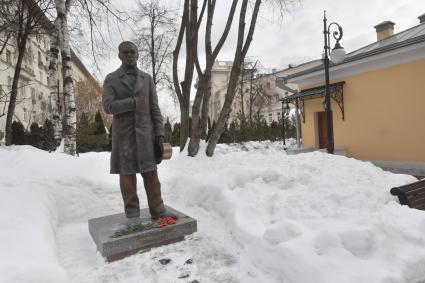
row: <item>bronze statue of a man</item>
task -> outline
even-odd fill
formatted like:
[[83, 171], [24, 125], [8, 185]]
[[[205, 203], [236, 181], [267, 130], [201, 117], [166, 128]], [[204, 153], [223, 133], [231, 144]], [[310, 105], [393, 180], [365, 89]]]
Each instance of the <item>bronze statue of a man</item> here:
[[105, 112], [113, 115], [112, 132], [112, 147], [110, 163], [111, 165], [110, 174], [119, 174], [121, 191], [124, 203], [125, 212], [129, 225], [136, 225], [140, 223], [140, 210], [137, 189], [136, 174], [141, 173], [144, 182], [150, 213], [153, 220], [163, 217], [170, 217], [177, 218], [174, 214], [166, 210], [161, 195], [161, 187], [158, 177], [154, 147], [154, 143], [162, 144], [164, 137], [163, 121], [158, 102], [155, 86], [150, 75], [137, 68], [138, 52], [137, 47], [133, 42], [125, 41], [119, 45], [119, 57], [122, 62], [121, 67], [106, 76], [103, 87], [102, 101]]

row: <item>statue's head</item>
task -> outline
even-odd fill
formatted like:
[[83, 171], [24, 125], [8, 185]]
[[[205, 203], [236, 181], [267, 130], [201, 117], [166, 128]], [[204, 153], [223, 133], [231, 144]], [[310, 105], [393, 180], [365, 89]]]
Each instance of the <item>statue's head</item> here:
[[120, 44], [118, 48], [119, 50], [119, 57], [122, 62], [122, 64], [129, 66], [133, 66], [137, 65], [138, 56], [139, 56], [137, 47], [133, 42], [127, 41], [125, 41]]

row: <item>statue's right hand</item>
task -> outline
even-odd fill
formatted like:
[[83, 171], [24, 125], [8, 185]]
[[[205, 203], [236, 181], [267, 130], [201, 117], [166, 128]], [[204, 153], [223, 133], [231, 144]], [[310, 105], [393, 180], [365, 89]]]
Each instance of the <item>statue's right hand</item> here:
[[136, 96], [135, 98], [134, 96], [135, 103], [135, 107], [136, 111], [140, 112], [145, 108], [145, 104], [144, 106], [142, 97], [140, 97]]

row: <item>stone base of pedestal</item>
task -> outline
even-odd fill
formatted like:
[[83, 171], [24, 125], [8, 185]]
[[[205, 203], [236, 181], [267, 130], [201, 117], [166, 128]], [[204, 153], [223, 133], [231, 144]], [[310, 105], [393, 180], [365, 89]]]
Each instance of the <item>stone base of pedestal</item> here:
[[[114, 261], [139, 252], [148, 250], [151, 248], [178, 242], [184, 240], [184, 237], [197, 231], [197, 224], [196, 220], [174, 209], [167, 207], [168, 210], [174, 213], [179, 217], [176, 224], [170, 225], [160, 228], [151, 228], [121, 236], [116, 236], [116, 231], [121, 231], [126, 228], [127, 219], [124, 213], [116, 214], [88, 220], [89, 231], [100, 253], [105, 257], [108, 262]], [[148, 226], [151, 222], [150, 216], [148, 208], [141, 210], [142, 226]]]

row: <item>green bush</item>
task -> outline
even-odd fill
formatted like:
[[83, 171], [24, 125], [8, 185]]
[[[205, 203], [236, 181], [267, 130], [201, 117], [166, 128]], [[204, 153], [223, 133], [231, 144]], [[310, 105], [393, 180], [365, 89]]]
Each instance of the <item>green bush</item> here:
[[40, 149], [50, 151], [55, 149], [56, 147], [54, 139], [54, 134], [53, 125], [50, 120], [46, 119], [43, 126], [40, 127], [35, 121], [30, 126], [30, 130], [31, 131], [27, 132], [22, 124], [18, 121], [14, 121], [12, 124], [12, 144], [19, 145], [30, 145]]
[[[263, 140], [280, 141], [283, 137], [283, 122], [285, 125], [285, 138], [294, 138], [296, 134], [295, 121], [292, 117], [285, 116], [284, 122], [281, 118], [279, 121], [272, 121], [269, 126], [265, 119], [259, 115], [255, 115], [251, 121], [241, 115], [237, 117], [237, 119], [232, 121], [229, 126], [226, 122], [222, 135], [221, 135], [218, 143], [238, 143], [250, 141], [265, 141]], [[179, 145], [180, 131], [180, 123], [174, 123], [171, 139], [171, 143], [174, 147]], [[210, 137], [213, 130], [216, 126], [215, 120], [212, 124], [208, 119], [208, 123], [207, 142]]]
[[12, 124], [12, 144], [19, 145], [23, 145], [28, 144], [27, 134], [24, 127], [21, 122], [17, 121], [13, 121]]
[[175, 123], [173, 127], [173, 129], [171, 137], [171, 145], [174, 146], [179, 146], [180, 144], [180, 123]]
[[[251, 122], [244, 117], [240, 116], [235, 120], [231, 122], [229, 126], [225, 128], [221, 137], [220, 138], [219, 143], [239, 143], [249, 141], [262, 141], [266, 140], [277, 141], [282, 140], [283, 123], [285, 123], [285, 138], [295, 137], [295, 128], [290, 118], [286, 116], [283, 122], [281, 118], [279, 121], [274, 121], [268, 125], [265, 119], [258, 115], [255, 115]], [[213, 128], [215, 125], [214, 121]]]
[[45, 150], [51, 151], [55, 150], [57, 145], [56, 144], [54, 137], [54, 130], [53, 123], [48, 119], [46, 119], [44, 123], [41, 131], [43, 138], [42, 149]]
[[77, 151], [80, 153], [89, 152], [93, 151], [98, 152], [108, 150], [108, 140], [103, 120], [101, 116], [99, 110], [95, 116], [93, 123], [90, 122], [86, 114], [82, 112], [79, 122], [77, 126]]

